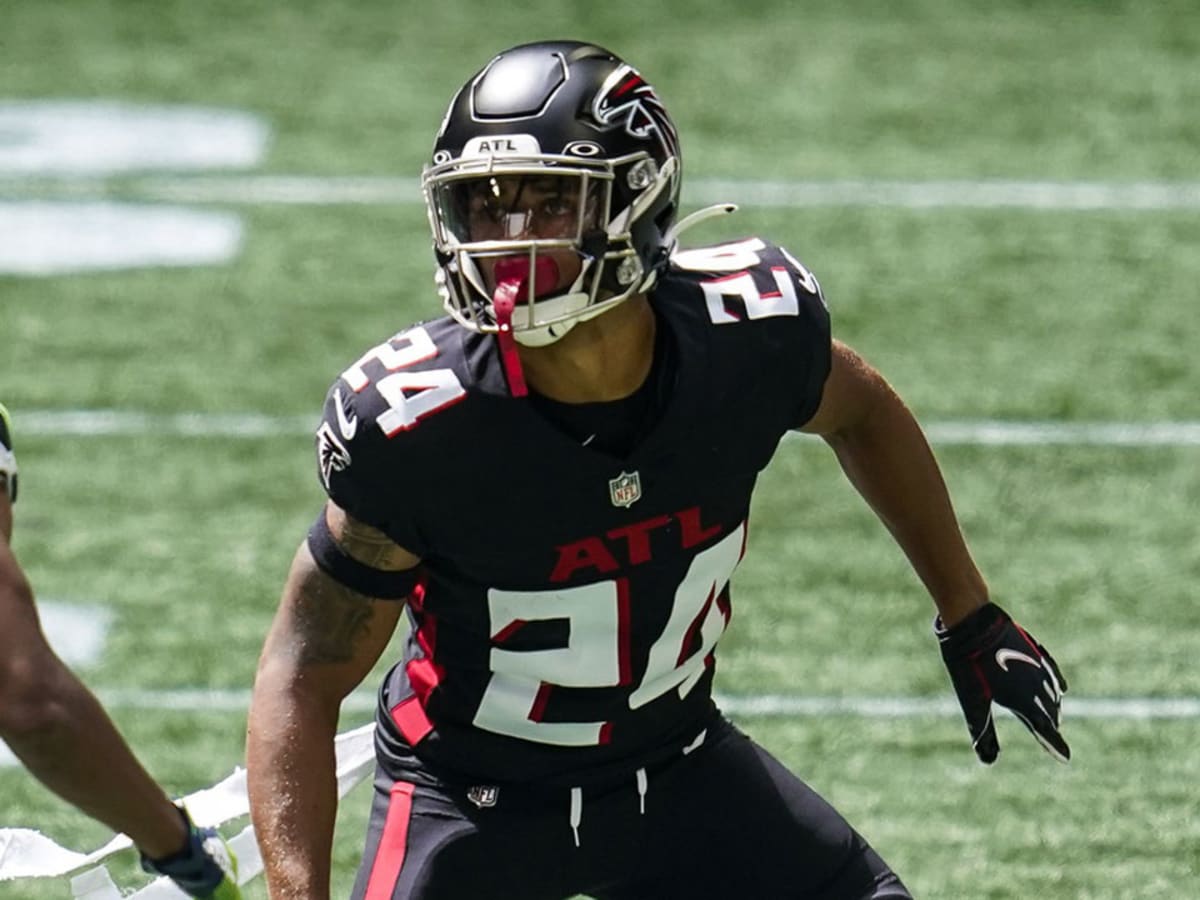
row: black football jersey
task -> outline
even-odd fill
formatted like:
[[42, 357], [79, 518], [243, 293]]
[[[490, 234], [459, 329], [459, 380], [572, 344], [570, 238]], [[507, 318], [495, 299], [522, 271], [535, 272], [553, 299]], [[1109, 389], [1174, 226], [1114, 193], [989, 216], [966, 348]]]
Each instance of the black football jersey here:
[[332, 501], [424, 559], [422, 583], [409, 599], [406, 650], [381, 691], [380, 746], [386, 763], [389, 745], [468, 780], [585, 783], [591, 774], [636, 767], [691, 740], [713, 712], [714, 650], [731, 617], [729, 581], [744, 553], [752, 488], [786, 431], [800, 426], [815, 413], [830, 366], [830, 322], [814, 276], [783, 249], [752, 239], [678, 253], [650, 297], [659, 322], [674, 343], [673, 382], [655, 422], [626, 456], [616, 456], [581, 444], [508, 389], [495, 340], [443, 318], [411, 327], [363, 355], [330, 389], [317, 439], [320, 478]]

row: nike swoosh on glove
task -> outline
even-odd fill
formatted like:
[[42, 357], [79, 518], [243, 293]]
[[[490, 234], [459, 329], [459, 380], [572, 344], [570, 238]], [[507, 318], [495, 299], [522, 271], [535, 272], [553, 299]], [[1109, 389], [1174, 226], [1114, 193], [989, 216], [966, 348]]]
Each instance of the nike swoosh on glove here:
[[188, 829], [188, 839], [183, 849], [174, 855], [154, 860], [141, 856], [141, 864], [144, 871], [168, 877], [184, 892], [191, 897], [203, 900], [242, 900], [242, 894], [236, 880], [237, 860], [217, 830], [213, 828], [198, 828], [191, 820], [185, 809], [178, 807]]
[[1063, 763], [1070, 759], [1070, 749], [1060, 732], [1062, 695], [1067, 691], [1067, 683], [1053, 657], [999, 606], [989, 602], [950, 629], [945, 628], [938, 617], [934, 623], [934, 630], [957, 697], [963, 710], [976, 754], [983, 763], [990, 764], [996, 760], [1000, 749], [993, 717], [992, 701], [1012, 710], [1049, 754]]

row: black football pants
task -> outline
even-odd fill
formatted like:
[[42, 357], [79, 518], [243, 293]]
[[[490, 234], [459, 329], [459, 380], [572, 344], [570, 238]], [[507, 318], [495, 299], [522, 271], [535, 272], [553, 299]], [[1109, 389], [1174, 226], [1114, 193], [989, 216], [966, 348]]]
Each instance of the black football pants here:
[[476, 795], [485, 805], [471, 804], [464, 789], [396, 781], [378, 772], [365, 854], [353, 895], [354, 900], [558, 900], [580, 894], [603, 900], [785, 900], [790, 897], [817, 900], [898, 900], [912, 897], [888, 866], [832, 807], [739, 730], [723, 720], [692, 753], [616, 788], [525, 792], [518, 786], [502, 786], [494, 797]]

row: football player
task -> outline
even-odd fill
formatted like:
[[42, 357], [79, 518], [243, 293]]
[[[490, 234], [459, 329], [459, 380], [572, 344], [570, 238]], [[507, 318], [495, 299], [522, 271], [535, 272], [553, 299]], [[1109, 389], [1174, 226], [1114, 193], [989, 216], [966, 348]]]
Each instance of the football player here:
[[173, 804], [141, 766], [95, 697], [57, 657], [41, 631], [31, 588], [11, 549], [12, 505], [17, 496], [18, 472], [13, 446], [11, 421], [7, 410], [0, 404], [0, 736], [35, 777], [65, 800], [112, 828], [129, 836], [140, 850], [143, 869], [170, 877], [188, 896], [218, 900], [240, 900], [232, 856], [216, 830], [196, 827], [183, 807]]
[[503, 51], [467, 81], [450, 104], [423, 176], [445, 317], [403, 329], [350, 364], [330, 388], [316, 440], [318, 474], [329, 499], [297, 552], [259, 664], [250, 718], [248, 765], [252, 811], [273, 898], [327, 898], [335, 796], [333, 741], [341, 699], [372, 669], [402, 618], [404, 650], [379, 690], [374, 806], [355, 898], [654, 898], [909, 897], [897, 876], [840, 814], [722, 715], [712, 698], [716, 646], [731, 617], [730, 577], [744, 555], [751, 490], [784, 435], [795, 429], [821, 435], [908, 556], [937, 606], [936, 629], [981, 759], [996, 759], [991, 700], [1013, 707], [1054, 755], [1069, 755], [1058, 729], [1062, 680], [1048, 654], [994, 604], [961, 536], [940, 472], [918, 425], [885, 380], [848, 346], [833, 340], [818, 280], [788, 251], [757, 238], [681, 252], [678, 234], [722, 206], [679, 220], [681, 162], [678, 135], [656, 92], [639, 72], [600, 46], [548, 41]]

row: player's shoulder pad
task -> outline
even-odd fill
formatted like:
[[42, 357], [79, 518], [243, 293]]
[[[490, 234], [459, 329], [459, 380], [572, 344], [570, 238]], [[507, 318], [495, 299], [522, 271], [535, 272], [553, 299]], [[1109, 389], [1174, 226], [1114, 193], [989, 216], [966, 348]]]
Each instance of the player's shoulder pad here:
[[422, 442], [404, 439], [421, 431], [420, 425], [465, 397], [460, 325], [447, 328], [442, 319], [409, 327], [368, 350], [342, 372], [327, 392], [322, 417], [316, 433], [318, 464], [322, 482], [331, 494], [336, 482], [347, 480], [337, 473], [349, 475], [352, 464], [359, 472], [383, 464], [391, 468], [403, 464], [406, 452]]
[[821, 316], [827, 315], [824, 296], [817, 278], [803, 263], [784, 248], [758, 237], [752, 237], [741, 240], [678, 251], [671, 256], [671, 268], [666, 278], [690, 282], [702, 288], [714, 324], [744, 320], [764, 319], [801, 314], [807, 308]]

